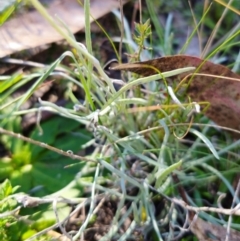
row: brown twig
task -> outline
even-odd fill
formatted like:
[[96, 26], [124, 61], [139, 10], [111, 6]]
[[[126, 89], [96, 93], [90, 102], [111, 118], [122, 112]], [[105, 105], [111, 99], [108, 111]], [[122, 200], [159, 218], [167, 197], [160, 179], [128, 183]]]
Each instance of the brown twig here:
[[59, 154], [70, 158], [76, 160], [90, 162], [98, 163], [98, 161], [93, 159], [88, 158], [81, 156], [73, 154], [72, 151], [64, 151], [55, 147], [49, 145], [45, 143], [34, 140], [30, 138], [24, 136], [19, 133], [15, 133], [11, 131], [4, 129], [0, 127], [0, 133], [6, 135], [11, 136], [15, 138], [20, 139], [27, 142], [41, 147], [44, 148], [48, 149]]

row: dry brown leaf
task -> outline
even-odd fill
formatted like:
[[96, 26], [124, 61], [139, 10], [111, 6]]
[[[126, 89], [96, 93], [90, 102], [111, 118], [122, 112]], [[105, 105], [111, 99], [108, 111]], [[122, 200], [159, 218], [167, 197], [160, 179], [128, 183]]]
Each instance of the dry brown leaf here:
[[[58, 41], [64, 38], [36, 11], [34, 10], [20, 15], [19, 15], [5, 23], [0, 28], [0, 57], [3, 57], [12, 53], [26, 49], [33, 48], [42, 45]], [[84, 13], [83, 9], [78, 2], [78, 0], [51, 0], [47, 7], [48, 12], [53, 18], [57, 17], [61, 19], [68, 27], [71, 32], [74, 33], [84, 28], [85, 24]], [[91, 0], [91, 13], [94, 18], [97, 19], [114, 9], [119, 7], [119, 0], [109, 0], [105, 1], [99, 0]], [[123, 0], [123, 3], [125, 3], [129, 0]]]
[[193, 221], [190, 227], [191, 231], [195, 234], [199, 241], [225, 241], [226, 239], [227, 234], [228, 236], [228, 240], [231, 241], [239, 241], [240, 239], [240, 232], [230, 229], [230, 231], [228, 235], [227, 232], [227, 228], [222, 226], [212, 224], [203, 220], [199, 218], [196, 219], [198, 220]]
[[193, 101], [206, 101], [210, 102], [210, 106], [206, 112], [207, 116], [219, 125], [222, 126], [240, 130], [240, 75], [233, 72], [228, 68], [222, 65], [212, 63], [212, 62], [203, 60], [199, 58], [190, 56], [181, 55], [172, 56], [159, 58], [142, 62], [123, 64], [113, 67], [114, 70], [127, 70], [145, 76], [149, 76], [157, 73], [156, 68], [161, 72], [171, 71], [177, 69], [187, 67], [196, 67], [196, 71], [179, 74], [177, 77], [179, 81], [187, 77], [186, 84], [191, 78], [191, 82], [188, 88], [188, 93]]

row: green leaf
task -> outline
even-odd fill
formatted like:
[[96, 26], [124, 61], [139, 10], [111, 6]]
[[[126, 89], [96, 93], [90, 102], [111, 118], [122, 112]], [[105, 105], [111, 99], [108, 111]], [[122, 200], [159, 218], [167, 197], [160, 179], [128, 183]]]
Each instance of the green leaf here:
[[[39, 132], [36, 128], [30, 137], [35, 140], [54, 146], [61, 149], [65, 151], [70, 150], [74, 152], [81, 150], [81, 146], [91, 139], [90, 138], [89, 134], [85, 129], [79, 128], [79, 123], [73, 120], [57, 116], [57, 117], [51, 119], [50, 121], [44, 122], [41, 126], [43, 133], [42, 135], [39, 135]], [[59, 158], [59, 154], [49, 151], [41, 147], [37, 146], [31, 145], [31, 155], [33, 160], [37, 160], [42, 159], [46, 160], [47, 159]]]
[[5, 22], [14, 11], [20, 2], [20, 0], [1, 0], [0, 5], [0, 26]]
[[179, 162], [175, 163], [172, 165], [163, 170], [162, 169], [157, 172], [156, 175], [156, 182], [155, 187], [158, 188], [161, 186], [162, 182], [166, 179], [169, 174], [171, 174], [171, 173], [182, 165], [182, 161], [180, 160]]
[[[20, 81], [21, 81], [22, 77], [22, 76], [23, 75], [18, 73], [13, 75], [8, 79], [0, 82], [0, 93], [1, 93], [8, 89]], [[0, 101], [1, 103], [1, 98]]]
[[12, 194], [12, 186], [9, 180], [7, 179], [1, 184], [0, 189], [0, 200], [1, 200], [8, 196]]
[[8, 239], [6, 240], [11, 241], [12, 241], [27, 240], [22, 238], [24, 237], [30, 237], [27, 235], [31, 233], [30, 232], [33, 234], [37, 232], [36, 231], [32, 229], [30, 225], [22, 221], [21, 221], [17, 220], [19, 221], [13, 222], [10, 225], [9, 223], [7, 229], [6, 227], [6, 232]]
[[14, 169], [9, 162], [4, 162], [4, 160], [2, 159], [0, 159], [0, 172], [1, 182], [4, 179], [8, 178], [10, 174], [11, 174]]
[[215, 158], [219, 160], [219, 156], [213, 145], [206, 136], [201, 133], [198, 131], [194, 129], [191, 129], [188, 131], [194, 134], [202, 140], [207, 146], [210, 150], [214, 156]]

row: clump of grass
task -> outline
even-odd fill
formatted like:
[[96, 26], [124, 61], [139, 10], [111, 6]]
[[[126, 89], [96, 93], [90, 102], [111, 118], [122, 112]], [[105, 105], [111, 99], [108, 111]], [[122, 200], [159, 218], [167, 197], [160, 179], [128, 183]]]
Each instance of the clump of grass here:
[[[29, 112], [41, 112], [46, 110], [83, 124], [92, 134], [92, 139], [86, 143], [85, 147], [93, 145], [95, 150], [88, 156], [78, 156], [70, 150], [60, 151], [41, 142], [34, 143], [65, 155], [77, 161], [67, 168], [76, 168], [80, 165], [85, 165], [69, 184], [74, 185], [79, 182], [83, 188], [90, 190], [90, 197], [83, 196], [80, 202], [70, 214], [71, 216], [85, 205], [89, 208], [85, 218], [75, 233], [66, 233], [63, 228], [66, 223], [66, 219], [61, 220], [57, 217], [58, 212], [55, 208], [56, 224], [41, 231], [28, 240], [43, 234], [52, 228], [59, 227], [65, 236], [71, 236], [73, 240], [79, 240], [96, 219], [100, 205], [99, 199], [109, 197], [116, 200], [116, 210], [112, 218], [112, 222], [105, 231], [100, 240], [166, 240], [183, 235], [185, 232], [171, 227], [182, 227], [187, 215], [187, 210], [183, 210], [175, 203], [173, 198], [182, 198], [178, 192], [180, 185], [188, 191], [187, 200], [190, 205], [198, 207], [204, 206], [211, 201], [211, 205], [217, 204], [217, 191], [228, 192], [234, 197], [235, 191], [231, 184], [232, 178], [238, 174], [239, 163], [236, 151], [240, 141], [232, 142], [228, 136], [223, 136], [215, 140], [210, 136], [217, 135], [218, 131], [213, 131], [205, 117], [201, 116], [192, 123], [198, 130], [189, 127], [187, 116], [196, 106], [190, 102], [185, 103], [186, 96], [177, 96], [172, 87], [166, 80], [167, 77], [176, 75], [183, 71], [189, 71], [188, 68], [143, 78], [133, 75], [129, 75], [128, 83], [118, 80], [122, 87], [118, 92], [114, 87], [115, 80], [108, 78], [101, 66], [99, 60], [95, 58], [91, 48], [91, 30], [89, 21], [86, 21], [86, 39], [87, 47], [77, 42], [69, 32], [63, 30], [36, 0], [31, 0], [34, 6], [56, 30], [60, 32], [74, 49], [74, 53], [70, 51], [64, 53], [50, 65], [40, 72], [24, 76], [17, 75], [9, 77], [9, 84], [2, 88], [3, 94], [1, 110], [2, 114], [2, 121], [1, 126], [6, 127], [7, 123], [6, 118], [15, 118]], [[53, 75], [64, 76], [69, 82], [83, 90], [85, 95], [84, 101], [79, 103], [69, 84], [68, 97], [72, 102], [72, 108], [60, 107], [53, 103], [39, 99], [39, 107], [23, 111], [18, 110], [48, 76]], [[150, 33], [150, 21], [136, 25], [138, 29], [135, 39], [139, 45], [136, 58], [140, 58], [141, 50], [149, 51], [145, 45]], [[11, 95], [14, 91], [33, 78], [38, 78], [29, 90], [19, 97], [12, 99]], [[65, 68], [60, 71], [55, 71], [65, 57], [71, 58], [75, 65], [75, 70]], [[171, 38], [170, 23], [168, 23], [161, 49], [167, 53], [173, 52], [166, 44], [166, 40]], [[186, 140], [191, 145], [186, 145], [180, 139], [187, 133], [191, 133], [194, 137], [192, 141]], [[85, 14], [87, 20], [90, 15], [89, 1], [85, 1]], [[200, 212], [200, 216], [208, 220], [212, 217], [205, 212]], [[49, 195], [50, 201], [58, 202], [54, 193]], [[227, 220], [219, 219], [215, 215], [215, 221], [226, 224]], [[92, 177], [86, 178], [82, 176], [88, 172], [93, 173]], [[173, 182], [172, 174], [178, 177], [179, 182]], [[31, 142], [31, 140], [12, 134], [15, 137]], [[166, 107], [147, 111], [158, 105]], [[7, 131], [0, 129], [1, 134], [11, 134]], [[149, 9], [153, 10], [153, 5], [149, 4]], [[228, 41], [224, 41], [225, 47], [228, 46]], [[218, 188], [210, 187], [219, 184]], [[212, 52], [217, 53], [218, 47]]]

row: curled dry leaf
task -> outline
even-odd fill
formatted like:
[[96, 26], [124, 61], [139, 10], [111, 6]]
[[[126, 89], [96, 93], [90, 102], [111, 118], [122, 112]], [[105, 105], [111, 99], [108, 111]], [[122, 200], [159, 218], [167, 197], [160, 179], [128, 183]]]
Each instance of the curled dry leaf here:
[[221, 226], [212, 224], [205, 221], [199, 218], [196, 218], [198, 219], [192, 222], [190, 227], [191, 231], [195, 234], [199, 241], [225, 241], [227, 236], [229, 241], [239, 241], [240, 239], [240, 232], [230, 229], [228, 234], [227, 229], [228, 228]]
[[183, 73], [171, 78], [177, 79], [180, 81], [186, 78], [185, 83], [190, 83], [188, 87], [187, 92], [192, 99], [192, 101], [206, 101], [210, 103], [210, 105], [205, 114], [216, 123], [221, 126], [240, 130], [240, 75], [233, 72], [228, 68], [222, 65], [216, 64], [196, 57], [181, 55], [174, 56], [171, 56], [154, 59], [142, 62], [138, 62], [118, 65], [112, 68], [115, 70], [126, 70], [145, 76], [149, 76], [158, 73], [157, 69], [161, 72], [171, 71], [177, 69], [187, 67], [196, 67], [195, 71]]
[[[36, 47], [58, 41], [64, 38], [42, 17], [40, 13], [35, 10], [30, 10], [32, 11], [20, 13], [5, 23], [0, 28], [0, 58], [19, 51]], [[65, 24], [70, 32], [75, 33], [84, 28], [85, 24], [84, 8], [79, 4], [85, 1], [71, 0], [52, 0], [50, 1], [44, 1], [47, 3], [46, 7], [50, 17], [51, 15], [62, 30], [67, 32], [61, 21]], [[119, 7], [119, 1], [113, 0], [104, 1], [100, 0], [91, 0], [90, 11], [92, 16], [91, 21], [93, 21], [103, 16], [114, 9]], [[128, 0], [122, 0], [124, 5]]]

